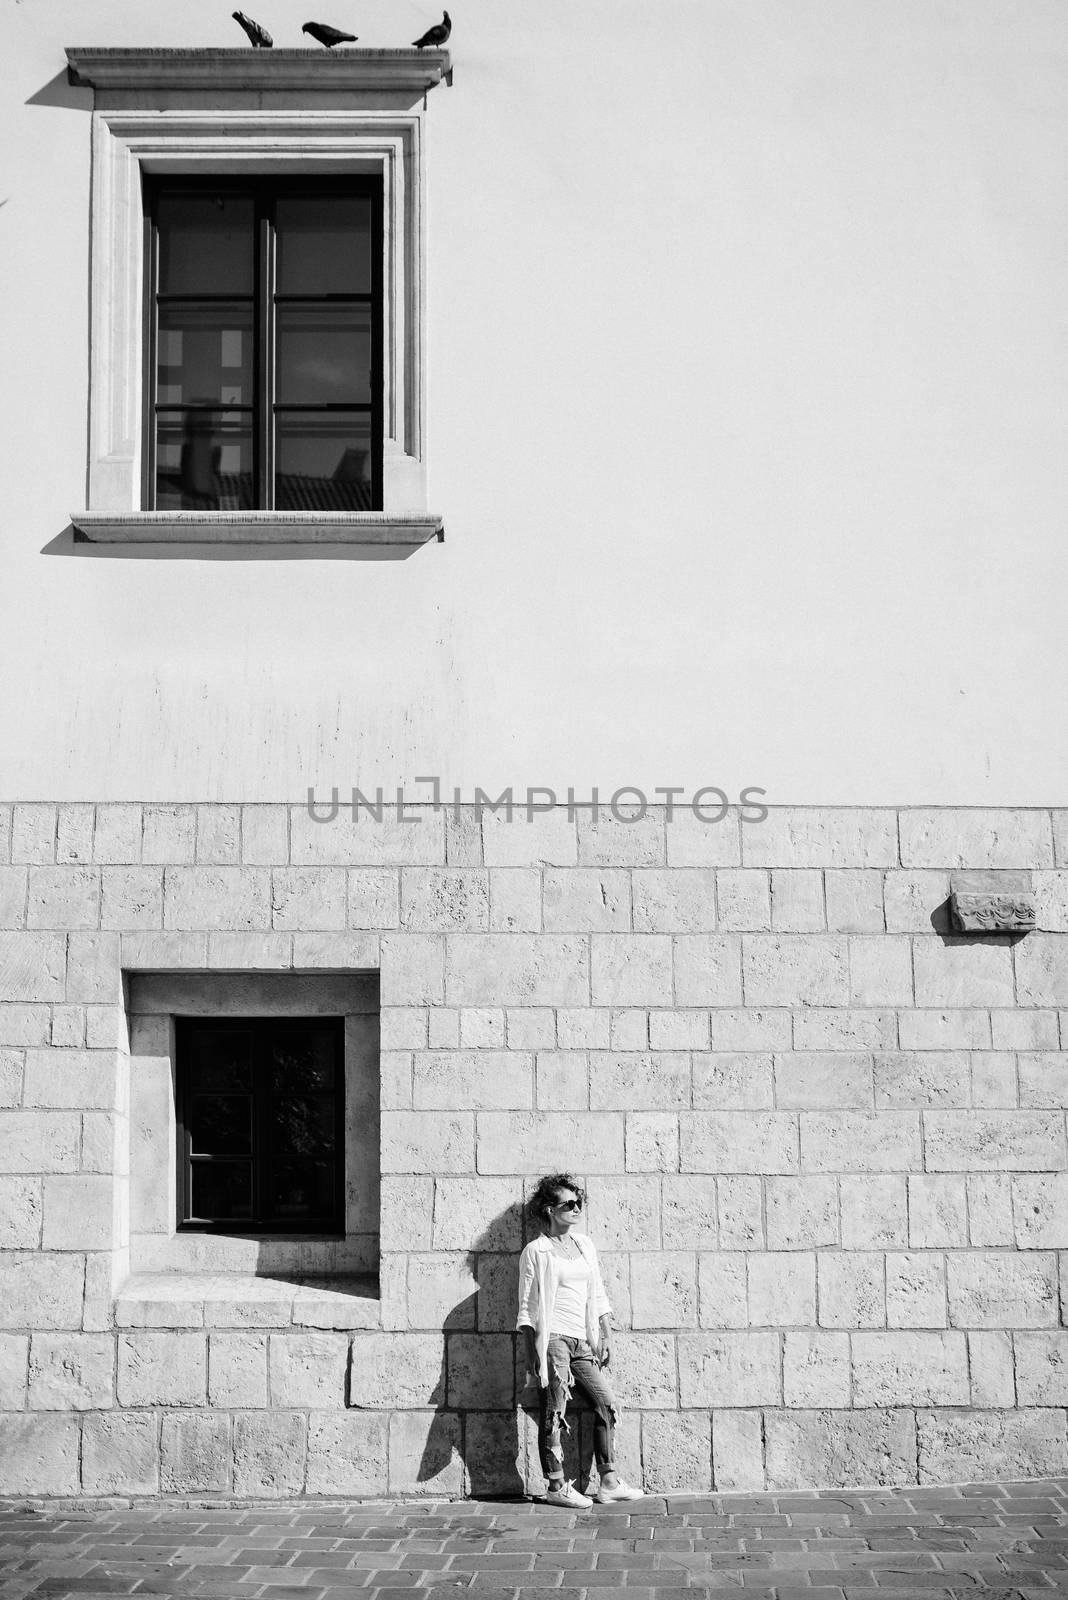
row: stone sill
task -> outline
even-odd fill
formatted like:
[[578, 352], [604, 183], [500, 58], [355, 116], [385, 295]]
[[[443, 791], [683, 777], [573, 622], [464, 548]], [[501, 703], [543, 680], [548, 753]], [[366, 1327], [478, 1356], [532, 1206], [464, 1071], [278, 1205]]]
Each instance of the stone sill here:
[[326, 1329], [377, 1328], [381, 1322], [377, 1280], [371, 1276], [289, 1279], [236, 1274], [200, 1274], [173, 1272], [133, 1275], [116, 1293], [115, 1323], [122, 1328], [285, 1328], [293, 1326]]
[[101, 543], [144, 544], [275, 545], [419, 546], [433, 539], [444, 540], [443, 518], [432, 514], [400, 514], [381, 512], [344, 512], [314, 513], [265, 511], [221, 512], [111, 512], [84, 510], [70, 513], [71, 524], [84, 539]]
[[68, 47], [66, 51], [70, 84], [108, 91], [182, 90], [247, 91], [263, 92], [299, 90], [319, 95], [325, 90], [402, 90], [421, 95], [444, 80], [451, 84], [451, 59], [447, 49], [369, 49], [346, 47], [328, 51], [317, 45], [312, 48], [280, 48], [262, 50], [249, 47], [188, 49]]

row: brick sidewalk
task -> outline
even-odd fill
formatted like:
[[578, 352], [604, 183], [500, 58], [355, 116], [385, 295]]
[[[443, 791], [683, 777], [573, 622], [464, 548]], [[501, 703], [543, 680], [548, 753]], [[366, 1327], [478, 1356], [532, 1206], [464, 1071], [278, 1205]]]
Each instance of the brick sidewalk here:
[[696, 1592], [739, 1593], [750, 1600], [892, 1600], [896, 1597], [974, 1596], [976, 1600], [1032, 1600], [1068, 1593], [1068, 1479], [1010, 1485], [784, 1494], [652, 1498], [623, 1509], [608, 1507], [575, 1514], [531, 1502], [317, 1502], [200, 1506], [146, 1503], [96, 1509], [0, 1505], [0, 1600], [129, 1595], [192, 1597], [202, 1600], [369, 1600], [403, 1593], [424, 1600], [454, 1600], [469, 1592], [511, 1600], [548, 1591], [554, 1600], [692, 1600]]

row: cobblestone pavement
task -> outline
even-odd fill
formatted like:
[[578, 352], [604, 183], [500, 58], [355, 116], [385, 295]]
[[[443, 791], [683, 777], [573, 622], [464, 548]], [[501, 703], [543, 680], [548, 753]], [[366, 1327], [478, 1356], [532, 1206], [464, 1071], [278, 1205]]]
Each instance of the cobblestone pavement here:
[[786, 1494], [653, 1497], [630, 1505], [569, 1512], [530, 1502], [301, 1502], [231, 1505], [137, 1503], [95, 1508], [0, 1503], [0, 1600], [84, 1600], [115, 1595], [195, 1597], [199, 1600], [367, 1600], [404, 1594], [423, 1600], [460, 1600], [467, 1593], [498, 1597], [542, 1596], [547, 1600], [694, 1600], [695, 1593], [740, 1594], [747, 1600], [886, 1600], [906, 1596], [1028, 1600], [1068, 1593], [1068, 1479], [1010, 1485]]

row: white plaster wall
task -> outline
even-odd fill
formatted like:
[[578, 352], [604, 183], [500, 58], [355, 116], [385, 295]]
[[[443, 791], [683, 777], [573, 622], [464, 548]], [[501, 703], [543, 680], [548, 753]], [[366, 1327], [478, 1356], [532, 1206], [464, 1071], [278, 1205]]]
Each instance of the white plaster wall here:
[[[444, 513], [448, 538], [403, 562], [154, 561], [47, 553], [85, 496], [89, 111], [27, 102], [62, 69], [64, 44], [239, 44], [227, 8], [197, 0], [166, 8], [132, 0], [3, 0], [0, 198], [2, 671], [0, 790], [16, 798], [300, 798], [308, 784], [391, 784], [431, 771], [460, 786], [763, 785], [775, 803], [1065, 803], [1065, 589], [1068, 177], [1068, 14], [1058, 0], [1010, 6], [986, 0], [546, 0], [538, 6], [455, 0], [455, 87], [430, 96], [431, 505]], [[437, 15], [430, 1], [364, 0], [322, 12], [373, 46], [408, 41]], [[296, 43], [304, 12], [261, 0], [251, 10], [282, 42]]]

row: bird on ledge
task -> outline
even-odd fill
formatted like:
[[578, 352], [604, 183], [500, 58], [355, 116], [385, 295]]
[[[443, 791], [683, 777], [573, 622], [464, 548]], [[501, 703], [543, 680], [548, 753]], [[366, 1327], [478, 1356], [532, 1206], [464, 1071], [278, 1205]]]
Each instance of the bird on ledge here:
[[436, 48], [444, 45], [450, 37], [452, 25], [448, 12], [444, 10], [442, 22], [431, 27], [418, 39], [413, 42], [414, 47], [420, 49], [429, 47]]
[[232, 12], [233, 18], [238, 22], [248, 37], [254, 48], [273, 48], [273, 40], [271, 35], [255, 21], [239, 10]]
[[357, 41], [358, 36], [343, 32], [329, 25], [318, 23], [313, 21], [303, 24], [302, 32], [310, 35], [327, 48], [331, 49], [340, 44]]

